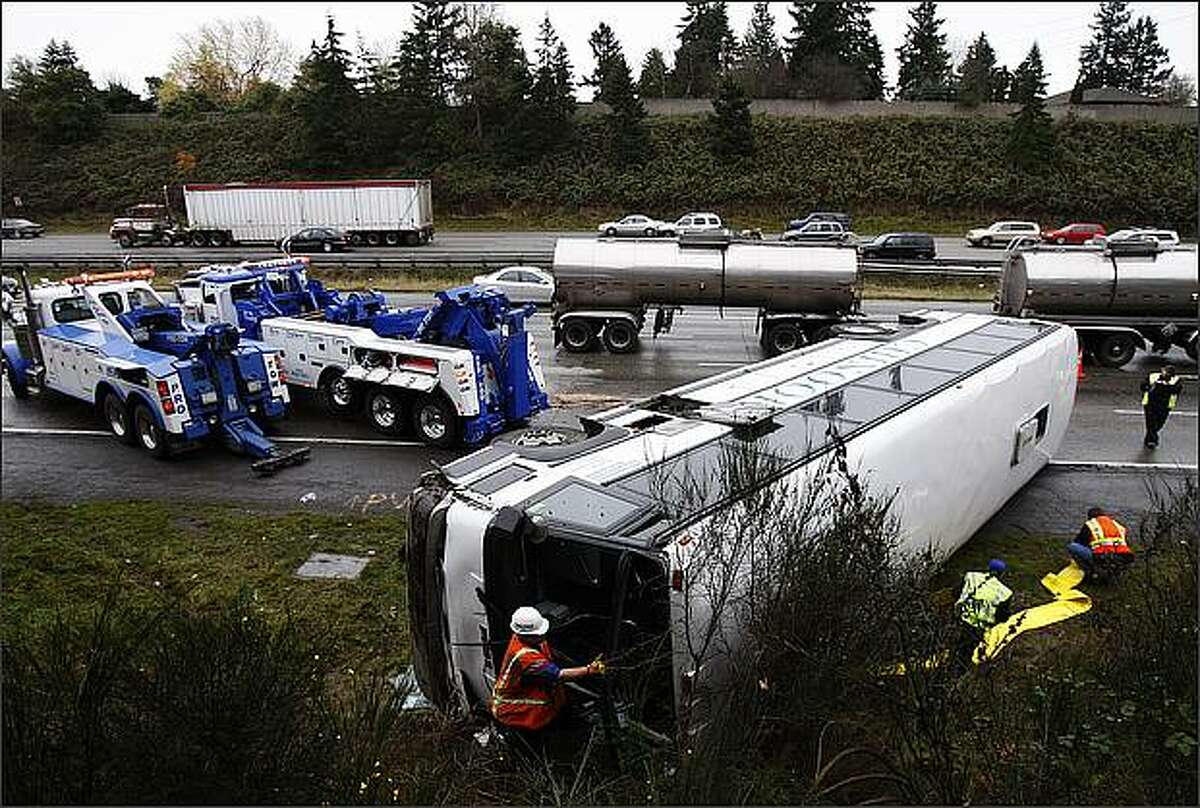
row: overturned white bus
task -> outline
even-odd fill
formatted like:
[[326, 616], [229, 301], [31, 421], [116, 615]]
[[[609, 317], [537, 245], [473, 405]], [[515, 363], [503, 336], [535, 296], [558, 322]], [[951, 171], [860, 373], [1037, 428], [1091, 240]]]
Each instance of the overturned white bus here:
[[412, 649], [417, 678], [426, 697], [443, 708], [486, 708], [515, 607], [532, 604], [551, 619], [550, 644], [567, 659], [587, 661], [599, 654], [611, 656], [652, 636], [667, 638], [675, 709], [689, 708], [697, 673], [690, 617], [709, 608], [698, 589], [686, 586], [694, 546], [730, 540], [714, 517], [745, 505], [748, 496], [715, 486], [686, 497], [687, 481], [713, 476], [723, 454], [742, 445], [773, 459], [774, 478], [804, 487], [838, 443], [849, 465], [873, 490], [888, 494], [902, 533], [901, 550], [956, 550], [1044, 466], [1064, 438], [1074, 401], [1077, 346], [1074, 331], [1062, 325], [987, 315], [921, 311], [886, 326], [848, 326], [833, 339], [580, 420], [584, 428], [573, 441], [549, 441], [544, 430], [501, 441], [426, 475], [411, 499], [408, 567]]

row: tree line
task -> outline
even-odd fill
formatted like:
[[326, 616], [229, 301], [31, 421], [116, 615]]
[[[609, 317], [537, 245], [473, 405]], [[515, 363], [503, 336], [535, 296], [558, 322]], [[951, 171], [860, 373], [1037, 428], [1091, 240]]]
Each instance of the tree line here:
[[[423, 0], [415, 4], [412, 26], [391, 54], [359, 44], [352, 53], [332, 14], [295, 69], [291, 49], [265, 20], [218, 21], [186, 36], [163, 77], [146, 77], [149, 99], [114, 81], [98, 89], [68, 43], [52, 40], [36, 63], [20, 56], [11, 61], [3, 97], [5, 136], [29, 135], [49, 144], [82, 142], [96, 136], [107, 113], [154, 111], [171, 118], [216, 110], [294, 115], [302, 132], [306, 159], [312, 168], [366, 167], [374, 156], [403, 151], [436, 161], [462, 152], [483, 152], [516, 162], [573, 145], [577, 137], [575, 82], [569, 54], [548, 16], [541, 23], [532, 60], [526, 54], [517, 28], [500, 20], [490, 5]], [[1022, 105], [1013, 125], [1014, 153], [1035, 152], [1043, 162], [1052, 152], [1053, 131], [1044, 108], [1045, 72], [1037, 43], [1013, 71], [1002, 64], [982, 31], [955, 66], [935, 1], [925, 0], [911, 7], [894, 89], [884, 84], [882, 48], [870, 22], [871, 4], [864, 2], [792, 2], [788, 10], [791, 28], [781, 39], [767, 3], [755, 3], [747, 28], [740, 38], [731, 31], [727, 2], [686, 2], [671, 67], [659, 48], [648, 52], [636, 77], [612, 28], [602, 21], [588, 39], [596, 68], [581, 81], [605, 107], [600, 130], [612, 159], [627, 165], [647, 158], [645, 98], [710, 98], [714, 109], [707, 126], [712, 151], [721, 157], [754, 153], [749, 107], [753, 98], [882, 99], [890, 93], [900, 100], [952, 100], [964, 105], [1006, 101]], [[1092, 22], [1093, 39], [1082, 49], [1076, 95], [1091, 87], [1108, 86], [1189, 102], [1195, 95], [1189, 78], [1174, 74], [1151, 17], [1133, 19], [1126, 2], [1104, 2]]]

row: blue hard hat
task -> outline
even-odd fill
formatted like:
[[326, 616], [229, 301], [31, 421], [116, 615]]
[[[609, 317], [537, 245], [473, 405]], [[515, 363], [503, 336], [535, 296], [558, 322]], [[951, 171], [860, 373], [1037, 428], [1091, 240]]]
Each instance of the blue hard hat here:
[[991, 559], [988, 565], [989, 572], [996, 574], [1001, 574], [1007, 570], [1007, 565], [1002, 559]]

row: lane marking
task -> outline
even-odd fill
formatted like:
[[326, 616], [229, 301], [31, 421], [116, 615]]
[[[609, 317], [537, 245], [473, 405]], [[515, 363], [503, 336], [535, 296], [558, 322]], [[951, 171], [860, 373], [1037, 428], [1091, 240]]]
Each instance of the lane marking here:
[[1142, 470], [1146, 471], [1157, 470], [1197, 471], [1199, 467], [1195, 464], [1173, 463], [1155, 463], [1124, 461], [1090, 461], [1050, 460], [1048, 466], [1059, 468], [1134, 470]]
[[[333, 445], [399, 447], [421, 447], [423, 443], [416, 441], [390, 441], [379, 439], [359, 439], [330, 437], [268, 436], [275, 443], [307, 443]], [[43, 436], [110, 437], [111, 433], [105, 430], [5, 427], [0, 432], [4, 435]]]
[[756, 360], [748, 360], [745, 362], [725, 361], [707, 362], [702, 362], [696, 363], [698, 367], [738, 367], [752, 362]]
[[[1114, 409], [1113, 412], [1120, 415], [1143, 415], [1143, 410], [1121, 409]], [[1197, 417], [1200, 413], [1189, 411], [1172, 411], [1171, 416]]]

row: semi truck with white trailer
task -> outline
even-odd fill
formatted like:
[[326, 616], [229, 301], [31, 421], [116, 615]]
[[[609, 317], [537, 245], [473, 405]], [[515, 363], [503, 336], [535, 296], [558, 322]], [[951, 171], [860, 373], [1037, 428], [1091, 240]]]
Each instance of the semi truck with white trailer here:
[[1115, 243], [1069, 247], [1042, 245], [1018, 248], [1007, 253], [993, 310], [1007, 316], [1047, 319], [1071, 325], [1079, 334], [1082, 346], [1106, 367], [1121, 367], [1133, 359], [1138, 349], [1164, 353], [1174, 345], [1182, 347], [1193, 360], [1197, 358], [1198, 302], [1200, 287], [1196, 250], [1187, 248], [1165, 247], [1151, 241], [1126, 244]]
[[[165, 206], [137, 206], [130, 211], [146, 211], [149, 218], [129, 215], [113, 220], [109, 236], [126, 248], [146, 244], [172, 244], [198, 247], [277, 242], [308, 226], [331, 227], [345, 232], [351, 245], [416, 245], [428, 243], [434, 236], [431, 184], [429, 180], [381, 179], [336, 181], [288, 181], [257, 183], [194, 183], [175, 188], [164, 187]], [[185, 216], [182, 221], [173, 218], [168, 212], [182, 207]]]
[[410, 428], [423, 441], [435, 446], [474, 445], [521, 423], [549, 406], [537, 348], [524, 323], [534, 310], [533, 305], [512, 306], [502, 293], [471, 286], [436, 293], [434, 305], [400, 310], [390, 308], [381, 294], [375, 292], [340, 294], [307, 277], [308, 258], [293, 258], [207, 268], [176, 284], [176, 294], [188, 317], [199, 324], [230, 323], [247, 335], [279, 349], [281, 366], [290, 384], [315, 390], [326, 409], [339, 416], [363, 413], [374, 429], [393, 436]]
[[760, 343], [771, 356], [820, 339], [830, 326], [847, 321], [860, 311], [861, 287], [857, 250], [853, 245], [799, 245], [736, 240], [726, 233], [683, 235], [678, 240], [634, 239], [620, 241], [571, 238], [557, 239], [553, 265], [556, 286], [553, 302], [552, 325], [556, 342], [570, 352], [587, 352], [601, 344], [612, 353], [634, 352], [650, 311], [654, 312], [653, 335], [669, 331], [676, 312], [687, 306], [757, 308]]
[[[955, 551], [1045, 465], [1063, 441], [1075, 398], [1076, 334], [1064, 325], [983, 314], [920, 311], [873, 329], [835, 327], [830, 339], [582, 419], [574, 438], [548, 442], [544, 430], [519, 434], [425, 474], [411, 498], [406, 561], [414, 669], [423, 694], [443, 709], [487, 710], [515, 608], [531, 604], [550, 617], [549, 643], [567, 660], [625, 659], [638, 683], [611, 672], [605, 683], [619, 701], [651, 676], [673, 694], [676, 715], [695, 715], [702, 682], [722, 668], [720, 654], [736, 653], [741, 632], [727, 624], [720, 644], [705, 640], [721, 591], [736, 602], [738, 583], [720, 587], [707, 576], [729, 574], [729, 564], [703, 567], [697, 559], [734, 558], [716, 550], [746, 539], [728, 514], [753, 508], [765, 486], [782, 481], [801, 493], [816, 485], [835, 449], [868, 492], [889, 501], [899, 530], [897, 552]], [[722, 457], [752, 454], [769, 473], [739, 487], [720, 485]], [[670, 651], [652, 671], [637, 665], [639, 649], [664, 646]]]
[[30, 287], [25, 271], [21, 273], [25, 305], [13, 314], [15, 341], [2, 345], [3, 371], [16, 399], [49, 390], [93, 404], [114, 436], [161, 459], [214, 437], [233, 450], [257, 458], [251, 467], [262, 474], [307, 460], [309, 448], [281, 451], [263, 433], [262, 424], [284, 417], [290, 398], [275, 350], [240, 338], [235, 327], [219, 323], [196, 329], [184, 322], [180, 308], [167, 305], [148, 283], [154, 272], [148, 269], [70, 278], [60, 283], [45, 283]]

